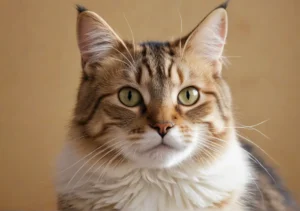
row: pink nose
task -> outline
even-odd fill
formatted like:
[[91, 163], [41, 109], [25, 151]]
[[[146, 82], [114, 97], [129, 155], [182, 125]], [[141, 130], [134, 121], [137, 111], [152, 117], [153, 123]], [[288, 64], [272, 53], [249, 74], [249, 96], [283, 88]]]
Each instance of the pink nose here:
[[170, 122], [160, 122], [156, 123], [150, 126], [155, 129], [156, 129], [160, 136], [163, 137], [165, 136], [172, 127], [174, 127], [174, 124]]

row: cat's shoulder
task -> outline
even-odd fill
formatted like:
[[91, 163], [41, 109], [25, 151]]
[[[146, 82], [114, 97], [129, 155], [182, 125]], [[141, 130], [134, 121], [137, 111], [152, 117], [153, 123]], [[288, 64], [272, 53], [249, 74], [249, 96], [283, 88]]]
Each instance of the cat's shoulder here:
[[252, 182], [249, 186], [250, 198], [245, 196], [245, 201], [250, 210], [257, 211], [270, 211], [268, 210], [277, 211], [293, 211], [300, 210], [288, 189], [282, 180], [280, 176], [274, 167], [268, 162], [263, 157], [255, 147], [241, 140], [243, 149], [249, 153], [249, 158], [254, 171], [253, 172], [253, 178], [255, 182]]

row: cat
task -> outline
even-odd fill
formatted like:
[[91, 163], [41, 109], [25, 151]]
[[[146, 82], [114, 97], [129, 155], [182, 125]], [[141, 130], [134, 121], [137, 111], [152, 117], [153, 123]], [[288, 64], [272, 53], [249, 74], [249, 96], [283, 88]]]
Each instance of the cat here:
[[[210, 12], [189, 34], [174, 41], [162, 42], [146, 42], [137, 44], [122, 40], [101, 16], [78, 5], [77, 32], [78, 44], [81, 55], [82, 76], [73, 119], [71, 123], [67, 141], [59, 158], [57, 183], [58, 209], [65, 211], [200, 211], [288, 211], [297, 210], [296, 204], [290, 197], [276, 176], [259, 157], [253, 149], [238, 139], [235, 127], [230, 90], [222, 76], [223, 52], [228, 30], [227, 1]], [[251, 160], [250, 153], [257, 158]]]

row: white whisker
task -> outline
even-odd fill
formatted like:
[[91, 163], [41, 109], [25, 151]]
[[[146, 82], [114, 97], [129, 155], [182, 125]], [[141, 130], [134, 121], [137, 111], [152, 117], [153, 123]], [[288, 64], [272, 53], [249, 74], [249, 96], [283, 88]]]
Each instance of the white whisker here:
[[[133, 63], [131, 63], [135, 61], [133, 60], [132, 62], [121, 52], [117, 49], [113, 47], [110, 47], [119, 53], [130, 63], [129, 68], [130, 66], [133, 67], [135, 70], [135, 67]], [[130, 56], [132, 57], [130, 53], [129, 51]]]
[[[95, 163], [88, 168], [90, 169], [87, 169], [87, 170], [80, 178], [75, 184], [74, 187], [84, 178], [87, 173], [89, 173], [92, 168], [103, 158], [106, 154], [104, 155], [98, 159], [98, 160], [94, 162]], [[107, 147], [106, 149], [110, 147], [114, 147], [121, 143], [122, 142], [117, 142], [113, 144], [112, 145]], [[89, 181], [89, 180], [91, 176], [90, 176], [87, 181]], [[109, 153], [111, 151], [110, 149]]]
[[[95, 157], [97, 156], [106, 149], [107, 149], [107, 147], [103, 149], [98, 152], [91, 157], [87, 160], [85, 162], [74, 174], [67, 184], [67, 188], [73, 180], [83, 167], [88, 163]], [[109, 143], [107, 142], [105, 142], [104, 145]]]
[[[126, 18], [125, 14], [123, 14], [124, 18], [125, 19], [130, 31], [132, 39], [133, 50], [134, 52], [134, 58], [135, 56], [135, 51], [136, 53], [135, 48], [135, 41], [133, 32], [132, 28], [129, 23], [128, 19]], [[133, 60], [134, 62], [134, 59], [131, 54], [132, 61]]]
[[[116, 154], [113, 158], [109, 160], [109, 163], [108, 161], [102, 171], [102, 173], [100, 173], [98, 179], [97, 178], [97, 183], [99, 182], [101, 178], [105, 173], [106, 168], [113, 162], [122, 154], [122, 150], [118, 149]], [[104, 163], [100, 165], [96, 170], [97, 171], [102, 167]], [[124, 143], [121, 147], [120, 145], [120, 148], [125, 145]]]
[[238, 136], [242, 138], [255, 146], [260, 150], [266, 155], [275, 163], [278, 165], [280, 164], [272, 157], [263, 149], [257, 144], [252, 141], [246, 137], [241, 135], [242, 134], [237, 133], [237, 137]]
[[269, 176], [273, 181], [275, 183], [277, 183], [273, 176], [272, 176], [266, 168], [267, 167], [263, 166], [261, 162], [253, 155], [249, 152], [245, 150], [244, 151], [249, 155], [250, 159], [251, 159], [256, 163], [261, 166], [264, 170]]

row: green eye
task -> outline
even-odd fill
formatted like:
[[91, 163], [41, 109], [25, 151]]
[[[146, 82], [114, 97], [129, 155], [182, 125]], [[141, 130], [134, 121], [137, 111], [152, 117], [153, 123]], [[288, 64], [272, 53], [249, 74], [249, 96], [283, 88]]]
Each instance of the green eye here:
[[127, 87], [128, 88], [124, 88], [119, 91], [119, 98], [120, 102], [126, 106], [131, 107], [137, 106], [137, 105], [141, 103], [142, 99], [142, 97], [140, 93], [135, 89]]
[[180, 93], [178, 95], [178, 99], [181, 104], [186, 106], [190, 106], [196, 103], [199, 99], [200, 94], [199, 94], [198, 90], [194, 87], [187, 87], [180, 91]]

